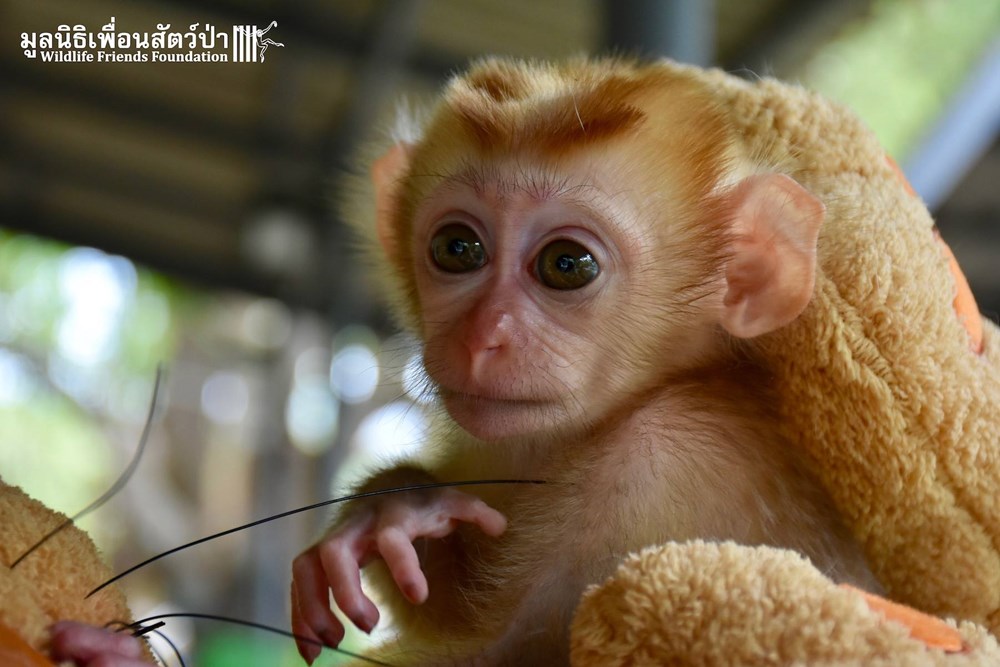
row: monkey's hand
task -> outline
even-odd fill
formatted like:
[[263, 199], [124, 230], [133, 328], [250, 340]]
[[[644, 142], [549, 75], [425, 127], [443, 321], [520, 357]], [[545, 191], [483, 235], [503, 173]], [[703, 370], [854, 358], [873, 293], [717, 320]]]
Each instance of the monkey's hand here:
[[[420, 538], [445, 538], [462, 523], [472, 523], [488, 535], [496, 537], [506, 531], [506, 518], [479, 498], [453, 489], [446, 488], [429, 492], [407, 492], [379, 498], [358, 506], [357, 510], [318, 543], [302, 553], [294, 560], [291, 592], [292, 628], [296, 634], [336, 647], [344, 637], [344, 627], [330, 609], [329, 592], [348, 619], [365, 632], [371, 632], [379, 618], [378, 610], [361, 589], [360, 568], [378, 557], [384, 560], [393, 579], [405, 597], [415, 605], [424, 602], [428, 595], [428, 585], [413, 542]], [[319, 653], [319, 647], [305, 642], [298, 642], [299, 653], [310, 663]]]
[[54, 624], [50, 629], [49, 651], [52, 658], [58, 662], [66, 661], [81, 667], [149, 667], [150, 663], [143, 658], [143, 649], [141, 640], [129, 634], [70, 621], [64, 621]]

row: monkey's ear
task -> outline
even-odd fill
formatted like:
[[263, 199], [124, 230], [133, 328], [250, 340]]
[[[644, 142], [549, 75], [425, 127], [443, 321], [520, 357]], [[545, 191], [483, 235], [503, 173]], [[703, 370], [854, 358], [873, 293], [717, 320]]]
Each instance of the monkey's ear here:
[[372, 164], [370, 173], [374, 188], [376, 211], [376, 233], [386, 255], [394, 261], [397, 256], [399, 241], [396, 230], [393, 225], [397, 212], [399, 188], [401, 180], [408, 170], [410, 145], [402, 142], [394, 144]]
[[727, 289], [723, 302], [722, 324], [734, 337], [749, 338], [773, 331], [793, 321], [805, 308], [811, 298], [815, 280], [817, 237], [826, 211], [821, 201], [789, 177], [778, 174], [765, 174], [748, 177], [737, 185], [732, 192], [731, 209], [734, 238], [731, 257], [725, 271]]

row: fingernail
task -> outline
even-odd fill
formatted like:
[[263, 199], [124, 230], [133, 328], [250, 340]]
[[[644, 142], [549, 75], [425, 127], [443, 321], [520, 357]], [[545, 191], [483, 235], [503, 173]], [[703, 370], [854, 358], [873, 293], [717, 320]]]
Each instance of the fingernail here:
[[[332, 647], [337, 647], [343, 638], [343, 632], [339, 632], [327, 629], [319, 633], [320, 637], [325, 644]], [[315, 647], [317, 652], [321, 651], [320, 647]]]
[[406, 596], [411, 603], [418, 604], [423, 603], [419, 596], [421, 592], [419, 584], [414, 583], [407, 586], [405, 592]]
[[361, 625], [359, 626], [366, 634], [370, 634], [373, 630], [377, 624], [379, 619], [377, 612], [376, 614], [366, 614]]

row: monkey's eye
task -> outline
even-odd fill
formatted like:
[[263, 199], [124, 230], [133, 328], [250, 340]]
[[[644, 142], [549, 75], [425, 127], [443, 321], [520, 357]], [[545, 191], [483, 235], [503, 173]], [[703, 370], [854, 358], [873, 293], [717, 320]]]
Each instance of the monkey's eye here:
[[451, 273], [459, 273], [473, 271], [482, 267], [486, 262], [486, 253], [481, 241], [475, 232], [465, 224], [448, 224], [437, 231], [431, 241], [430, 248], [433, 261], [442, 270]]
[[557, 240], [545, 246], [539, 254], [536, 266], [537, 275], [544, 285], [554, 289], [563, 290], [579, 289], [590, 283], [598, 276], [600, 269], [596, 260], [586, 248], [578, 243], [568, 240]]

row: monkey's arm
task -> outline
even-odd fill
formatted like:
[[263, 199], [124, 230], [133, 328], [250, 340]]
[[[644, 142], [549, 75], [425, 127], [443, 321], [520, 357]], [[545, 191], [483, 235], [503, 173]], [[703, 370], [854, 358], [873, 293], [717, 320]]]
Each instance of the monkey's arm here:
[[[409, 603], [422, 604], [428, 597], [428, 582], [413, 542], [422, 539], [439, 540], [451, 534], [462, 523], [474, 524], [487, 535], [498, 536], [506, 530], [506, 518], [477, 497], [449, 488], [408, 491], [356, 501], [335, 521], [334, 526], [321, 540], [298, 556], [293, 563], [292, 604], [292, 628], [294, 632], [335, 647], [344, 637], [344, 627], [329, 608], [329, 595], [352, 623], [369, 633], [380, 619], [378, 609], [361, 588], [360, 569], [377, 558], [383, 560], [392, 580]], [[377, 475], [362, 486], [360, 492], [435, 481], [429, 474], [417, 468], [401, 467]], [[319, 647], [299, 642], [299, 653], [310, 663], [319, 654]]]

